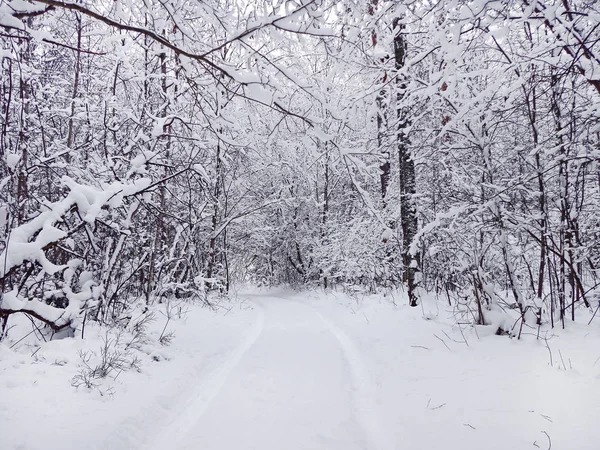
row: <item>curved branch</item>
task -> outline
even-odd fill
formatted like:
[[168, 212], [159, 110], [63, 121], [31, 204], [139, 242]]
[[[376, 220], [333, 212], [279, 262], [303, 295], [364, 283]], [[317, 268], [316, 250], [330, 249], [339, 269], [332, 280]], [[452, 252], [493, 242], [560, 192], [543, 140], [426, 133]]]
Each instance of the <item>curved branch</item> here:
[[54, 321], [46, 318], [34, 310], [25, 308], [21, 309], [5, 309], [0, 307], [0, 317], [7, 317], [12, 314], [19, 313], [23, 313], [33, 317], [39, 320], [56, 332], [64, 329], [68, 327], [72, 324], [72, 320], [68, 320], [63, 323], [56, 323], [59, 321]]
[[202, 55], [192, 53], [179, 47], [164, 37], [152, 31], [145, 28], [121, 23], [115, 20], [93, 11], [81, 5], [63, 1], [53, 0], [35, 0], [39, 3], [42, 3], [50, 6], [78, 12], [89, 17], [104, 23], [115, 28], [140, 34], [145, 36], [168, 48], [177, 54], [203, 63], [218, 71], [227, 77], [241, 84], [246, 84], [237, 80], [226, 70], [208, 59]]

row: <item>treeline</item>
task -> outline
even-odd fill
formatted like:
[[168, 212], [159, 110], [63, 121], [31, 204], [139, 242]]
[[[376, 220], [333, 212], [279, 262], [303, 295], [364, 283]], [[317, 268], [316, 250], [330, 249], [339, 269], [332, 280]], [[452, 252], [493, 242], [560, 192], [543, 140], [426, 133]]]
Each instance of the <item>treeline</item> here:
[[4, 333], [13, 314], [28, 314], [55, 330], [78, 328], [84, 319], [116, 325], [136, 301], [151, 303], [170, 296], [208, 301], [208, 291], [228, 291], [233, 283], [298, 284], [329, 288], [408, 289], [410, 303], [417, 306], [421, 292], [434, 292], [456, 309], [458, 320], [486, 325], [501, 311], [517, 310], [519, 320], [502, 330], [516, 335], [524, 324], [561, 323], [576, 316], [578, 308], [595, 309], [599, 297], [600, 231], [600, 89], [599, 10], [591, 2], [518, 0], [445, 2], [364, 0], [230, 1], [4, 1], [0, 1], [1, 74], [0, 117], [0, 281], [2, 292], [0, 325]]

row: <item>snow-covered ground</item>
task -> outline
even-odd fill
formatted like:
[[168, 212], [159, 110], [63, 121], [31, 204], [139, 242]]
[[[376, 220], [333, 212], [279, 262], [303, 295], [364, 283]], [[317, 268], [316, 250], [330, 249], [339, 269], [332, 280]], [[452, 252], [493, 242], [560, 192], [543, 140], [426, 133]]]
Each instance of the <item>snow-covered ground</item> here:
[[[216, 311], [194, 306], [183, 317], [173, 317], [168, 326], [176, 335], [168, 347], [157, 344], [166, 320], [159, 310], [146, 335], [127, 349], [124, 361], [137, 357], [137, 370], [114, 372], [91, 389], [71, 386], [71, 379], [83, 370], [80, 350], [87, 351], [88, 365], [96, 367], [104, 333], [90, 326], [85, 340], [67, 338], [33, 346], [33, 335], [16, 344], [16, 328], [0, 346], [0, 449], [85, 449], [249, 449], [272, 450], [364, 449], [373, 450], [408, 449], [480, 450], [535, 449], [596, 450], [600, 441], [595, 428], [600, 420], [600, 319], [589, 326], [568, 323], [568, 329], [542, 332], [548, 339], [537, 340], [533, 329], [520, 340], [494, 335], [491, 327], [457, 329], [443, 305], [427, 304], [425, 310], [404, 306], [405, 300], [379, 297], [350, 298], [344, 295], [271, 290], [242, 293], [232, 304], [224, 304]], [[120, 337], [122, 343], [135, 336], [131, 328]]]

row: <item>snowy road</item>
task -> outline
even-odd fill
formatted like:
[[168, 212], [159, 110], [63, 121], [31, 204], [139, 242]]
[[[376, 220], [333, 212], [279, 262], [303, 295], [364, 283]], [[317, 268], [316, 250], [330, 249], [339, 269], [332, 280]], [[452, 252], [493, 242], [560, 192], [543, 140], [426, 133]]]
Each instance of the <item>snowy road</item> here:
[[[0, 345], [0, 450], [253, 450], [422, 450], [495, 450], [516, 449], [597, 450], [596, 425], [600, 416], [600, 374], [600, 328], [573, 324], [566, 330], [545, 330], [546, 342], [529, 333], [519, 340], [494, 335], [493, 327], [456, 327], [451, 311], [445, 311], [442, 304], [431, 303], [428, 309], [410, 308], [402, 298], [395, 304], [380, 296], [358, 298], [336, 293], [295, 292], [280, 290], [263, 292], [253, 289], [213, 310], [193, 305], [186, 314], [170, 323], [176, 336], [171, 345], [142, 347], [136, 352], [143, 360], [140, 371], [130, 370], [98, 381], [97, 389], [73, 389], [69, 380], [82, 369], [80, 350], [98, 352], [103, 330], [90, 328], [87, 339], [60, 339], [14, 351]], [[147, 334], [157, 340], [165, 324], [164, 317], [153, 323]]]
[[192, 392], [190, 400], [183, 410], [174, 415], [154, 441], [153, 449], [196, 449], [200, 448], [247, 449], [345, 449], [387, 449], [386, 439], [379, 422], [375, 403], [372, 396], [370, 379], [360, 354], [347, 336], [330, 321], [308, 306], [285, 299], [261, 296], [252, 299], [259, 311], [255, 324], [237, 348], [218, 369], [198, 380], [198, 386]]

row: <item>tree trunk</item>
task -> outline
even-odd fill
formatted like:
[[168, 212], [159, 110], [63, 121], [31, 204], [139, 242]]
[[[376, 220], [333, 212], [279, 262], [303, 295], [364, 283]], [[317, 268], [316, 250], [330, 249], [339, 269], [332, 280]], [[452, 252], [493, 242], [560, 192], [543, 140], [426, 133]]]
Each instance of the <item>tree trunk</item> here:
[[219, 212], [220, 186], [221, 181], [222, 163], [221, 146], [220, 141], [217, 143], [216, 156], [216, 177], [213, 194], [214, 198], [214, 207], [211, 224], [212, 230], [209, 242], [209, 250], [207, 266], [207, 278], [212, 278], [213, 277], [216, 261], [216, 256], [217, 250], [216, 246], [217, 237], [216, 233], [217, 229]]
[[[323, 199], [323, 207], [321, 213], [321, 245], [325, 245], [327, 241], [327, 223], [329, 211], [330, 189], [330, 173], [329, 169], [330, 161], [328, 143], [325, 143], [325, 153], [326, 151], [325, 159], [324, 176]], [[321, 274], [323, 282], [323, 288], [328, 289], [328, 278], [326, 273], [321, 268]]]
[[559, 104], [560, 100], [559, 78], [556, 73], [552, 73], [551, 78], [551, 108], [555, 124], [555, 129], [558, 141], [559, 151], [559, 171], [558, 175], [560, 202], [559, 254], [559, 270], [558, 289], [560, 313], [560, 318], [563, 329], [564, 327], [565, 311], [566, 299], [565, 301], [566, 289], [566, 260], [567, 250], [565, 247], [567, 243], [568, 225], [567, 226], [568, 203], [567, 195], [568, 191], [568, 176], [566, 154], [561, 116], [561, 112]]
[[[79, 83], [81, 67], [81, 54], [82, 22], [81, 17], [79, 14], [75, 14], [77, 25], [77, 50], [75, 57], [75, 70], [71, 102], [71, 110], [68, 125], [67, 141], [66, 145], [68, 149], [72, 149], [73, 147], [75, 137], [74, 134], [74, 118], [76, 110], [76, 102], [79, 90]], [[65, 158], [69, 163], [71, 159], [70, 153], [66, 153]]]
[[397, 73], [396, 85], [397, 89], [397, 118], [398, 122], [397, 137], [397, 142], [399, 157], [400, 193], [401, 203], [401, 225], [403, 236], [403, 246], [402, 251], [404, 270], [403, 279], [407, 282], [409, 301], [410, 306], [417, 306], [418, 302], [416, 291], [418, 281], [419, 263], [418, 256], [412, 252], [410, 247], [417, 233], [418, 227], [417, 215], [413, 197], [416, 192], [415, 164], [409, 146], [409, 139], [406, 133], [410, 123], [407, 110], [403, 105], [406, 88], [405, 77], [398, 72], [405, 66], [407, 47], [406, 37], [402, 34], [403, 26], [397, 17], [393, 22], [394, 34], [394, 45], [395, 65]]

